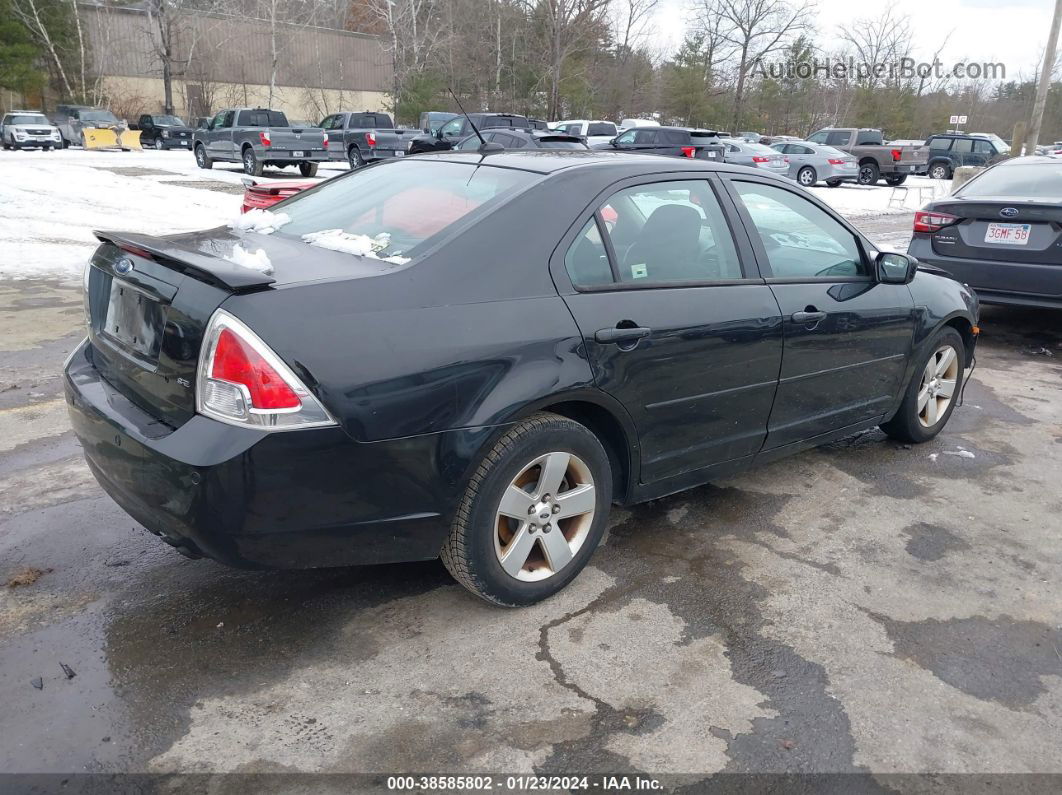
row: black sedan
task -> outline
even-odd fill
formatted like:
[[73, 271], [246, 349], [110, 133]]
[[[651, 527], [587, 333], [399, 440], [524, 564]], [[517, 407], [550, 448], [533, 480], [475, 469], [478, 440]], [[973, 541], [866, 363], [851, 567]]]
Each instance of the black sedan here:
[[988, 169], [958, 188], [952, 196], [931, 202], [914, 215], [914, 234], [908, 253], [949, 272], [973, 288], [982, 302], [1062, 309], [1062, 160], [1048, 156], [1029, 156], [1004, 161]]
[[580, 137], [558, 133], [546, 133], [513, 129], [488, 129], [481, 132], [482, 140], [475, 134], [468, 136], [455, 145], [454, 149], [462, 151], [478, 150], [483, 146], [483, 142], [499, 145], [502, 149], [564, 149], [587, 150], [587, 145]]
[[230, 227], [165, 237], [103, 231], [86, 275], [88, 338], [70, 355], [64, 380], [72, 421], [91, 469], [105, 490], [134, 518], [182, 552], [243, 566], [312, 567], [441, 558], [455, 577], [477, 595], [501, 605], [527, 605], [558, 591], [585, 566], [606, 528], [610, 506], [654, 499], [878, 424], [893, 438], [919, 443], [935, 437], [953, 412], [976, 339], [977, 301], [960, 283], [901, 254], [881, 253], [832, 210], [787, 180], [732, 166], [590, 151], [449, 153], [379, 163], [325, 182], [267, 210], [244, 215]]

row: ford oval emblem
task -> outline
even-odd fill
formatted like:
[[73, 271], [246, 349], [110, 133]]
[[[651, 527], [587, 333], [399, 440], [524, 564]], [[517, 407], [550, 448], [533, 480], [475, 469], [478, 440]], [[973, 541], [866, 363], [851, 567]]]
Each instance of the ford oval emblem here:
[[132, 260], [128, 258], [122, 258], [115, 264], [114, 268], [117, 274], [127, 274], [134, 270], [134, 264]]
[[1017, 216], [1019, 212], [1017, 208], [1009, 207], [1005, 207], [1000, 210], [1000, 216], [1010, 218]]

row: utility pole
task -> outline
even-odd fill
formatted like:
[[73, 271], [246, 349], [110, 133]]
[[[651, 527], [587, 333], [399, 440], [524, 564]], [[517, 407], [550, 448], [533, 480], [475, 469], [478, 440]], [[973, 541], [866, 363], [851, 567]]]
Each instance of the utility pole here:
[[1060, 25], [1062, 21], [1062, 0], [1055, 0], [1054, 13], [1047, 44], [1044, 54], [1043, 65], [1036, 92], [1033, 110], [1026, 144], [1025, 153], [1030, 155], [1035, 153], [1049, 89], [1051, 84], [1058, 41]]

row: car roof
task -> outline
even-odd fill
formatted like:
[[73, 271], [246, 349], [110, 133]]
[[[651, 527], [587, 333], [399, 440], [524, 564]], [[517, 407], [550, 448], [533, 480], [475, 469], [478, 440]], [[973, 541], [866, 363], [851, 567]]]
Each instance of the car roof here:
[[620, 168], [632, 175], [657, 173], [661, 171], [679, 170], [697, 172], [733, 171], [743, 173], [744, 169], [732, 168], [725, 164], [693, 159], [587, 149], [583, 150], [560, 150], [539, 149], [532, 151], [507, 150], [484, 155], [476, 151], [452, 151], [415, 155], [416, 160], [425, 159], [456, 162], [467, 162], [472, 157], [482, 157], [484, 164], [546, 174], [578, 168]]

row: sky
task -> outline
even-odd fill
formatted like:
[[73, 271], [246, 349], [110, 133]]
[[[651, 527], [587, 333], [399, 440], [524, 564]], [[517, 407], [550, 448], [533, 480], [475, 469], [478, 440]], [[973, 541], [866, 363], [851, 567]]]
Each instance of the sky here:
[[[929, 59], [949, 32], [953, 31], [940, 59], [948, 69], [955, 62], [1002, 62], [1006, 68], [1007, 79], [1032, 78], [1038, 70], [1038, 62], [1046, 42], [1054, 5], [1050, 0], [893, 0], [892, 5], [896, 13], [908, 15], [914, 22], [914, 53], [916, 58]], [[857, 3], [850, 0], [817, 0], [817, 26], [819, 42], [829, 39], [849, 19], [878, 16], [885, 6], [881, 3]], [[689, 0], [661, 0], [653, 20], [654, 33], [652, 39], [655, 47], [665, 52], [674, 51], [681, 42], [689, 12]]]

